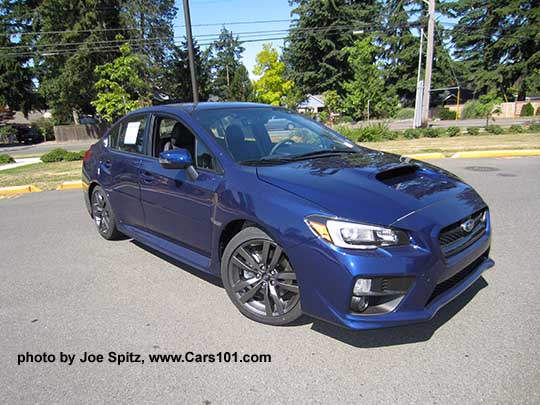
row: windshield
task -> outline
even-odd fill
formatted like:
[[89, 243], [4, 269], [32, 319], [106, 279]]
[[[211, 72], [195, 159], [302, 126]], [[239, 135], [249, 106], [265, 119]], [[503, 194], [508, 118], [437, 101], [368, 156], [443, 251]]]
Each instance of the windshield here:
[[203, 110], [195, 112], [194, 117], [223, 147], [235, 161], [246, 164], [254, 164], [266, 162], [278, 163], [298, 158], [328, 153], [344, 153], [357, 152], [361, 149], [350, 141], [337, 136], [327, 128], [298, 114], [279, 108], [267, 108], [248, 107], [244, 108], [230, 108]]

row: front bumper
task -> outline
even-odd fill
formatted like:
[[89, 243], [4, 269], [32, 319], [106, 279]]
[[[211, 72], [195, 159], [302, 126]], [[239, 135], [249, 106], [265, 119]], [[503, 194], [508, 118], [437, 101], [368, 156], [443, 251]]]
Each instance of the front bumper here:
[[[491, 231], [488, 224], [487, 232], [471, 246], [452, 257], [444, 258], [437, 242], [431, 238], [430, 242], [389, 248], [365, 251], [355, 251], [337, 248], [317, 238], [296, 247], [289, 253], [289, 257], [296, 271], [301, 291], [301, 303], [304, 313], [348, 328], [361, 330], [396, 326], [430, 320], [445, 305], [457, 297], [471, 286], [488, 269], [494, 265], [494, 261], [489, 258]], [[354, 284], [359, 277], [382, 277], [414, 277], [414, 282], [399, 304], [393, 311], [382, 314], [364, 315], [353, 312], [350, 308], [351, 296]]]

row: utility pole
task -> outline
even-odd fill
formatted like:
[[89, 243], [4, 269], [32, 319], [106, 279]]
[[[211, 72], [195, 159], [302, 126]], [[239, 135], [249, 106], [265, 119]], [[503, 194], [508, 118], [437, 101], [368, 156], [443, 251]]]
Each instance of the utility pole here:
[[435, 6], [435, 0], [423, 1], [428, 3], [428, 9], [429, 17], [428, 22], [427, 45], [426, 65], [422, 105], [423, 105], [422, 112], [422, 127], [427, 127], [428, 123], [429, 113], [430, 96], [431, 86], [432, 70], [434, 47]]
[[190, 66], [191, 80], [193, 95], [193, 103], [197, 103], [199, 102], [197, 81], [195, 67], [194, 57], [193, 42], [191, 26], [191, 21], [189, 7], [189, 0], [183, 0], [184, 17], [185, 17], [186, 32], [188, 48], [189, 66]]
[[423, 81], [421, 79], [422, 60], [423, 52], [423, 47], [424, 31], [421, 27], [420, 34], [420, 42], [419, 53], [418, 66], [417, 83], [416, 90], [415, 107], [413, 123], [413, 128], [417, 128], [421, 126], [422, 106]]

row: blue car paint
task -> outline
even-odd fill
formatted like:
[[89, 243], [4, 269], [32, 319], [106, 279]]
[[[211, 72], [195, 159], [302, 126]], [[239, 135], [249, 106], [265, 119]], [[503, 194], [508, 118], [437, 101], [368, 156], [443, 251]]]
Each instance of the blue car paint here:
[[[111, 150], [101, 141], [92, 146], [92, 155], [83, 166], [83, 182], [85, 186], [85, 200], [90, 212], [89, 190], [93, 184], [100, 184], [107, 192], [122, 232], [174, 258], [200, 270], [220, 276], [220, 238], [227, 225], [239, 220], [252, 222], [263, 228], [286, 252], [297, 274], [303, 313], [353, 329], [367, 329], [392, 326], [431, 319], [441, 307], [467, 289], [483, 272], [494, 264], [488, 257], [491, 234], [489, 219], [486, 234], [465, 250], [449, 258], [444, 258], [437, 238], [441, 229], [487, 206], [480, 196], [469, 186], [455, 176], [441, 169], [423, 162], [414, 162], [419, 168], [413, 179], [399, 184], [384, 184], [376, 178], [377, 173], [404, 164], [399, 156], [366, 149], [362, 156], [327, 157], [267, 167], [244, 166], [235, 162], [192, 116], [193, 107], [189, 105], [152, 107], [130, 114], [158, 113], [179, 119], [199, 137], [218, 160], [223, 173], [213, 173], [201, 170], [196, 181], [189, 179], [184, 170], [163, 169], [156, 158]], [[405, 229], [411, 237], [411, 245], [364, 250], [343, 249], [329, 244], [314, 235], [303, 220], [309, 215], [320, 215]], [[416, 279], [411, 289], [394, 311], [380, 315], [353, 315], [349, 309], [352, 288], [358, 276], [412, 276]], [[465, 280], [426, 304], [437, 283], [453, 275], [479, 258], [485, 258]], [[201, 103], [194, 109], [237, 107], [247, 104]]]

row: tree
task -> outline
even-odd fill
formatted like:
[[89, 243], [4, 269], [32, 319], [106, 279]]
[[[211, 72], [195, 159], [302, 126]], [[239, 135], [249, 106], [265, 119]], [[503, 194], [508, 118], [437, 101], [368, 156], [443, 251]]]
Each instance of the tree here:
[[501, 112], [499, 105], [501, 104], [502, 100], [498, 98], [495, 92], [491, 92], [480, 97], [475, 105], [476, 114], [481, 117], [485, 117], [486, 121], [486, 126], [490, 125], [489, 124], [489, 120], [492, 119], [493, 115]]
[[249, 77], [248, 69], [242, 64], [236, 69], [231, 85], [231, 99], [237, 101], [253, 101], [253, 93], [254, 91], [252, 83]]
[[241, 56], [244, 50], [238, 38], [234, 36], [232, 32], [227, 30], [226, 28], [222, 28], [218, 39], [211, 45], [213, 72], [214, 79], [213, 84], [213, 91], [220, 99], [227, 100], [233, 99], [231, 84], [235, 73], [240, 65]]
[[336, 91], [334, 90], [329, 90], [323, 93], [324, 101], [326, 107], [330, 113], [340, 113], [342, 109], [343, 101]]
[[28, 53], [31, 49], [30, 39], [27, 35], [21, 36], [16, 40], [14, 40], [18, 33], [31, 30], [31, 21], [26, 17], [35, 7], [34, 1], [24, 1], [14, 2], [7, 0], [1, 0], [0, 5], [0, 25], [2, 33], [0, 37], [0, 108], [8, 107], [12, 110], [21, 110], [25, 115], [38, 104], [35, 86], [32, 79], [34, 73], [30, 61], [30, 57]]
[[[187, 41], [184, 39], [181, 46], [175, 46], [172, 53], [168, 58], [166, 65], [164, 85], [161, 90], [173, 100], [181, 102], [185, 102], [192, 101], [193, 97], [187, 46]], [[208, 51], [201, 52], [196, 40], [194, 40], [194, 58], [199, 97], [200, 100], [208, 100], [211, 83]]]
[[452, 30], [452, 36], [456, 56], [463, 61], [470, 72], [470, 77], [478, 94], [487, 94], [495, 90], [500, 94], [510, 95], [512, 87], [517, 90], [518, 100], [523, 100], [531, 88], [539, 89], [540, 84], [533, 82], [534, 73], [540, 66], [540, 0], [523, 1], [519, 0], [456, 0], [447, 4], [449, 16], [459, 20]]
[[126, 43], [120, 47], [120, 51], [121, 55], [112, 62], [96, 67], [95, 71], [99, 79], [95, 85], [97, 92], [97, 98], [92, 102], [99, 114], [108, 121], [111, 122], [130, 111], [148, 104], [150, 99], [150, 88], [147, 82], [143, 79], [145, 66], [138, 56], [133, 55], [130, 45]]
[[78, 114], [94, 114], [95, 110], [91, 103], [96, 96], [95, 84], [97, 79], [94, 73], [96, 66], [112, 61], [118, 54], [117, 47], [122, 43], [115, 41], [115, 35], [121, 32], [119, 0], [88, 0], [84, 2], [75, 2], [68, 0], [53, 0], [40, 3], [35, 12], [32, 22], [34, 32], [47, 31], [47, 34], [36, 34], [32, 36], [33, 46], [39, 51], [34, 61], [37, 80], [39, 84], [38, 92], [52, 109], [55, 120], [60, 123], [77, 123]]
[[122, 8], [121, 16], [122, 20], [122, 26], [126, 28], [126, 31], [129, 35], [134, 52], [145, 58], [150, 79], [155, 87], [158, 87], [165, 75], [169, 55], [175, 51], [173, 21], [176, 15], [177, 11], [174, 0], [121, 0]]
[[278, 51], [268, 43], [263, 45], [263, 50], [256, 55], [256, 64], [253, 71], [254, 74], [260, 76], [258, 80], [254, 82], [255, 96], [261, 102], [274, 105], [278, 105], [282, 104], [283, 99], [293, 86], [292, 80], [286, 80], [284, 76], [285, 66], [283, 62], [279, 61], [279, 56]]
[[346, 95], [344, 99], [343, 106], [344, 111], [353, 117], [359, 119], [367, 118], [369, 108], [369, 117], [388, 117], [392, 115], [397, 105], [398, 101], [395, 95], [385, 89], [385, 85], [380, 66], [376, 61], [376, 57], [378, 50], [376, 46], [372, 44], [373, 38], [370, 36], [360, 40], [356, 41], [353, 47], [347, 48], [346, 51], [348, 56], [347, 60], [353, 71], [353, 79], [342, 84]]
[[291, 5], [296, 6], [292, 11], [293, 16], [297, 17], [290, 30], [283, 56], [287, 71], [288, 78], [294, 82], [299, 92], [303, 95], [321, 93], [327, 90], [336, 90], [340, 95], [344, 94], [343, 83], [353, 78], [353, 72], [347, 61], [347, 55], [344, 49], [353, 45], [355, 39], [354, 30], [365, 30], [377, 23], [376, 0], [290, 0]]

